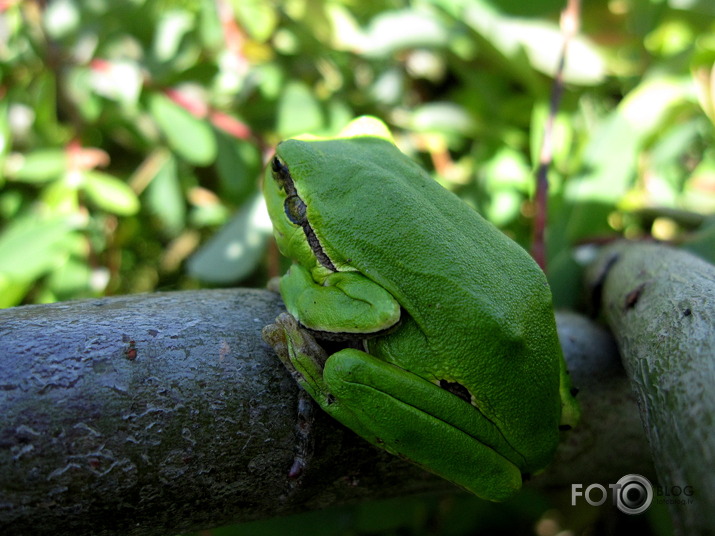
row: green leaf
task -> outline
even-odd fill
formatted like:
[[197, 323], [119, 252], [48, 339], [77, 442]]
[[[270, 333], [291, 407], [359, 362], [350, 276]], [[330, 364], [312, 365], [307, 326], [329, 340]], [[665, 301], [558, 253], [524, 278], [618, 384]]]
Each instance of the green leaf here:
[[278, 19], [277, 15], [279, 12], [272, 3], [256, 1], [234, 0], [231, 2], [235, 11], [236, 17], [240, 22], [240, 26], [248, 32], [253, 39], [262, 42], [268, 40], [273, 33], [275, 29]]
[[44, 11], [43, 22], [48, 34], [55, 39], [59, 39], [70, 35], [77, 32], [79, 26], [81, 21], [81, 17], [79, 5], [71, 0], [56, 0], [49, 3]]
[[218, 147], [216, 166], [221, 185], [222, 194], [235, 203], [240, 203], [255, 189], [258, 183], [257, 179], [262, 165], [260, 152], [254, 145], [246, 141], [237, 139], [227, 134], [220, 132], [216, 132]]
[[37, 71], [28, 95], [31, 99], [30, 105], [35, 115], [33, 126], [44, 138], [56, 146], [60, 145], [64, 146], [74, 130], [68, 123], [60, 121], [58, 115], [58, 78], [50, 68], [44, 71]]
[[216, 140], [212, 129], [206, 121], [196, 117], [164, 95], [158, 93], [154, 93], [149, 96], [148, 107], [169, 145], [178, 155], [194, 165], [203, 166], [210, 164], [216, 157], [217, 149]]
[[175, 9], [171, 9], [162, 13], [155, 30], [155, 37], [153, 49], [154, 57], [160, 62], [168, 61], [176, 56], [182, 40], [187, 33], [191, 30], [195, 23], [195, 15], [187, 10]]
[[505, 13], [512, 15], [525, 17], [527, 16], [531, 17], [538, 16], [548, 17], [550, 15], [556, 15], [563, 9], [565, 4], [563, 0], [532, 0], [528, 2], [521, 0], [487, 0], [487, 3]]
[[9, 278], [0, 272], [0, 308], [8, 308], [20, 304], [23, 298], [31, 286], [31, 282], [23, 281], [19, 281]]
[[625, 194], [635, 176], [639, 143], [641, 139], [639, 134], [627, 120], [620, 113], [612, 113], [593, 131], [584, 155], [585, 173], [572, 179], [567, 185], [566, 194], [568, 199], [596, 200], [614, 204]]
[[58, 264], [68, 254], [67, 240], [71, 238], [73, 229], [67, 218], [55, 218], [47, 220], [40, 220], [34, 215], [29, 215], [11, 224], [0, 236], [0, 273], [6, 280], [25, 281], [33, 281], [52, 267]]
[[26, 154], [14, 153], [8, 156], [5, 163], [5, 173], [8, 177], [18, 181], [30, 183], [41, 183], [56, 179], [63, 174], [67, 167], [68, 161], [66, 153], [63, 149], [40, 149]]
[[101, 95], [107, 98], [118, 102], [133, 109], [137, 102], [141, 93], [143, 81], [143, 75], [139, 66], [136, 62], [127, 60], [116, 60], [118, 61], [108, 62], [106, 67], [100, 70], [91, 70], [88, 82], [96, 94]]
[[166, 150], [166, 159], [148, 186], [145, 194], [147, 206], [150, 212], [159, 218], [165, 233], [169, 236], [177, 236], [185, 226], [186, 206], [179, 178], [176, 158]]
[[[557, 24], [549, 21], [505, 16], [486, 4], [478, 2], [470, 2], [465, 5], [463, 13], [464, 21], [483, 38], [485, 43], [503, 56], [506, 63], [521, 62], [525, 56], [532, 68], [553, 77], [559, 65], [563, 40], [563, 35]], [[595, 85], [603, 81], [606, 75], [605, 63], [594, 45], [581, 36], [577, 36], [570, 42], [563, 74], [565, 82], [584, 85]]]
[[250, 274], [256, 267], [262, 257], [271, 228], [263, 197], [257, 194], [239, 210], [237, 214], [213, 237], [190, 258], [187, 264], [189, 274], [205, 282], [217, 284], [229, 284], [239, 281]]
[[135, 214], [138, 210], [140, 205], [137, 196], [129, 186], [121, 180], [108, 174], [96, 171], [85, 171], [83, 174], [83, 189], [88, 198], [97, 206], [107, 211], [118, 215], [127, 216]]
[[0, 218], [9, 220], [18, 216], [23, 206], [23, 197], [21, 192], [17, 190], [6, 189], [0, 193]]
[[562, 215], [560, 221], [569, 221], [569, 234], [573, 240], [609, 230], [606, 220], [607, 214], [623, 201], [625, 195], [633, 185], [638, 172], [640, 154], [648, 138], [666, 127], [668, 114], [683, 101], [689, 88], [683, 79], [654, 76], [633, 90], [620, 102], [618, 107], [603, 118], [590, 133], [590, 138], [583, 155], [583, 171], [569, 179], [564, 188], [565, 199], [573, 205], [573, 213], [569, 216]]
[[445, 102], [431, 102], [415, 108], [414, 112], [410, 117], [410, 127], [414, 130], [420, 132], [440, 132], [448, 134], [455, 134], [468, 135], [474, 131], [475, 127], [474, 122], [471, 117], [464, 108], [456, 104]]
[[78, 185], [76, 180], [72, 177], [65, 176], [65, 180], [57, 180], [46, 186], [42, 190], [40, 194], [40, 199], [53, 214], [75, 214], [79, 211]]
[[[52, 293], [60, 299], [69, 299], [73, 297], [90, 296], [94, 294], [93, 290], [101, 290], [103, 285], [99, 285], [100, 288], [93, 289], [93, 272], [88, 265], [85, 259], [71, 257], [53, 272], [48, 279], [48, 288]], [[97, 271], [100, 275], [96, 278], [106, 284], [107, 277], [102, 278], [103, 271]]]
[[7, 100], [3, 99], [0, 103], [0, 155], [4, 155], [9, 151], [11, 144], [11, 139], [9, 121], [9, 105]]
[[0, 272], [0, 309], [4, 309], [8, 307], [13, 307], [20, 304], [27, 293], [30, 288], [30, 284], [26, 281], [15, 281], [4, 276]]
[[210, 50], [221, 50], [225, 43], [220, 21], [218, 16], [216, 3], [212, 2], [201, 2], [198, 17], [199, 17], [197, 26], [200, 39], [204, 47]]
[[362, 54], [369, 57], [386, 57], [400, 50], [423, 47], [442, 47], [448, 43], [449, 31], [434, 14], [424, 10], [410, 8], [401, 10], [385, 12], [375, 17], [363, 37], [360, 49]]
[[690, 209], [702, 213], [715, 214], [715, 189], [708, 185], [715, 184], [715, 155], [710, 151], [706, 151], [704, 157], [692, 171], [690, 179], [685, 183], [683, 197]]
[[76, 67], [68, 67], [65, 82], [65, 87], [68, 97], [83, 117], [87, 122], [93, 122], [98, 119], [102, 111], [103, 101], [93, 90], [92, 85], [92, 74], [91, 70], [85, 67], [74, 66]]
[[322, 112], [319, 104], [309, 87], [302, 82], [292, 81], [286, 86], [279, 103], [278, 108], [277, 131], [285, 138], [308, 132], [313, 133], [320, 130], [324, 124]]

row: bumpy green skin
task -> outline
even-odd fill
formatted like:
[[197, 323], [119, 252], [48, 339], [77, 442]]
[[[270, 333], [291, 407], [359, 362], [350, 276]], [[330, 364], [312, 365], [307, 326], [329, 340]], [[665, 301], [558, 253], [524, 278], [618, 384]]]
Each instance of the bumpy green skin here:
[[[277, 157], [285, 164], [319, 244], [338, 272], [322, 266], [308, 244], [303, 229], [287, 219], [283, 204], [287, 195], [269, 168], [263, 186], [280, 250], [296, 262], [280, 284], [287, 310], [302, 324], [283, 316], [263, 334], [272, 345], [287, 349], [283, 359], [302, 385], [326, 411], [372, 443], [408, 459], [489, 500], [504, 500], [521, 488], [522, 476], [540, 471], [549, 463], [559, 440], [559, 425], [576, 423], [578, 409], [571, 394], [555, 326], [550, 293], [545, 277], [528, 254], [455, 196], [441, 187], [388, 140], [367, 137], [314, 141], [287, 140], [277, 147]], [[327, 332], [378, 333], [396, 322], [401, 307], [401, 324], [388, 334], [366, 339], [367, 353], [350, 348], [325, 357], [303, 326]], [[344, 293], [342, 287], [346, 278], [357, 291]], [[359, 309], [353, 317], [352, 303]]]

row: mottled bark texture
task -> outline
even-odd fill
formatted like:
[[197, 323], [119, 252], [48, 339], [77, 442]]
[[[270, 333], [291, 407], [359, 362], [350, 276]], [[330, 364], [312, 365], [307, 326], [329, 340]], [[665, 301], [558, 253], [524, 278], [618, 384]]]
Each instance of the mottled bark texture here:
[[715, 433], [715, 266], [683, 251], [656, 244], [637, 244], [622, 242], [605, 248], [590, 274], [596, 297], [617, 341], [629, 379], [637, 395], [642, 421], [647, 434], [661, 489], [655, 499], [668, 501], [676, 532], [680, 534], [715, 534]]
[[[281, 312], [280, 298], [267, 291], [236, 289], [147, 294], [0, 310], [0, 531], [4, 534], [88, 534], [160, 535], [292, 513], [357, 500], [454, 489], [449, 483], [374, 448], [316, 409], [309, 436], [313, 446], [306, 451], [298, 409], [298, 389], [259, 332]], [[567, 433], [556, 463], [547, 472], [532, 479], [529, 485], [550, 486], [607, 481], [626, 472], [650, 472], [635, 403], [607, 332], [578, 316], [559, 316], [560, 333], [583, 408], [582, 425]], [[298, 453], [305, 468], [297, 478], [287, 478]]]

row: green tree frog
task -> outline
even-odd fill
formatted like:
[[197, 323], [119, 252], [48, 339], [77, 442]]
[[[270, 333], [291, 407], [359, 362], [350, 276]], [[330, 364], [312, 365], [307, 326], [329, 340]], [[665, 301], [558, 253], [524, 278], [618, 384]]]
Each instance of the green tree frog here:
[[[551, 294], [544, 275], [528, 253], [436, 181], [395, 146], [384, 124], [365, 117], [339, 138], [290, 139], [279, 144], [264, 179], [264, 194], [280, 251], [295, 262], [280, 281], [280, 292], [288, 310], [262, 332], [300, 384], [325, 411], [375, 445], [411, 461], [484, 498], [495, 501], [505, 500], [519, 490], [525, 477], [544, 469], [552, 458], [562, 429], [575, 425], [578, 415], [555, 327]], [[328, 356], [319, 340], [324, 339], [341, 348]]]

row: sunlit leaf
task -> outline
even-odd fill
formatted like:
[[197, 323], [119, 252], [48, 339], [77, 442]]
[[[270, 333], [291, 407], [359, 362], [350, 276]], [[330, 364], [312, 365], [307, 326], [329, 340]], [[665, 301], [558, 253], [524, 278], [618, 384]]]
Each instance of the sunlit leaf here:
[[467, 135], [474, 130], [474, 123], [469, 113], [463, 108], [453, 103], [445, 102], [432, 102], [416, 108], [411, 117], [410, 127], [419, 132], [443, 132], [453, 134]]
[[76, 31], [80, 23], [81, 16], [79, 6], [71, 0], [54, 0], [48, 4], [43, 14], [43, 23], [49, 35], [56, 39], [62, 38]]
[[215, 203], [209, 203], [193, 206], [190, 212], [189, 219], [192, 225], [197, 228], [218, 226], [226, 224], [233, 212], [224, 205], [217, 202]]
[[273, 5], [265, 2], [238, 0], [232, 0], [231, 3], [235, 11], [237, 19], [241, 22], [241, 26], [246, 29], [253, 38], [259, 41], [264, 41], [268, 39], [274, 30], [277, 22], [277, 16], [278, 12]]
[[30, 216], [14, 222], [0, 234], [0, 274], [7, 279], [21, 281], [32, 281], [54, 266], [67, 255], [67, 240], [71, 238], [74, 227], [67, 218], [59, 218], [44, 220]]
[[39, 149], [26, 154], [14, 153], [8, 156], [5, 162], [5, 173], [8, 177], [18, 181], [33, 183], [41, 183], [58, 178], [66, 169], [68, 164], [67, 154], [64, 149]]
[[[583, 156], [583, 172], [566, 183], [566, 198], [573, 201], [603, 202], [605, 211], [615, 206], [631, 187], [636, 177], [639, 153], [647, 139], [656, 132], [668, 116], [672, 107], [679, 105], [688, 93], [688, 88], [681, 80], [657, 77], [646, 81], [633, 91], [620, 103], [619, 107], [602, 120], [599, 126], [590, 133], [590, 139]], [[582, 219], [581, 229], [591, 224]]]
[[646, 79], [630, 92], [619, 105], [619, 111], [634, 129], [643, 135], [655, 131], [672, 111], [673, 107], [679, 106], [690, 100], [695, 101], [695, 97], [691, 81], [689, 76], [676, 77], [667, 75], [663, 76], [656, 75], [650, 78]]
[[[522, 54], [526, 54], [533, 68], [552, 76], [556, 73], [560, 60], [563, 41], [563, 34], [556, 23], [535, 19], [526, 19], [504, 16], [495, 10], [477, 2], [466, 4], [464, 11], [465, 22], [481, 35], [489, 44], [500, 52], [507, 60], [516, 59]], [[577, 36], [570, 42], [563, 75], [566, 82], [585, 85], [594, 85], [602, 81], [606, 74], [605, 63], [595, 46], [582, 36]]]
[[194, 14], [187, 10], [171, 9], [162, 13], [157, 25], [156, 30], [153, 51], [155, 58], [161, 62], [168, 61], [176, 55], [180, 45], [181, 41], [187, 32], [192, 29], [194, 22]]
[[400, 50], [421, 47], [440, 47], [446, 45], [449, 33], [449, 29], [442, 25], [440, 20], [431, 13], [413, 9], [405, 9], [403, 10], [386, 12], [374, 18], [359, 45], [358, 52], [368, 56], [386, 56]]
[[89, 80], [93, 90], [98, 94], [126, 105], [133, 107], [136, 103], [141, 92], [143, 81], [143, 77], [138, 64], [131, 61], [115, 61], [103, 63], [101, 68], [96, 68], [92, 69]]
[[136, 195], [125, 182], [115, 177], [108, 174], [96, 171], [87, 171], [83, 173], [83, 189], [89, 199], [98, 207], [113, 213], [125, 216], [135, 214], [139, 208], [139, 201]]
[[227, 284], [239, 281], [251, 273], [256, 267], [263, 253], [267, 239], [270, 234], [270, 227], [263, 197], [257, 195], [242, 207], [237, 214], [188, 261], [187, 266], [189, 272], [192, 276], [208, 283], [219, 284]]
[[220, 50], [225, 41], [222, 34], [222, 30], [217, 11], [217, 4], [214, 2], [200, 2], [200, 8], [198, 26], [199, 35], [205, 47], [214, 50]]
[[54, 181], [43, 188], [40, 198], [45, 205], [51, 210], [53, 214], [76, 214], [79, 207], [78, 188], [81, 177], [75, 180], [76, 175], [72, 177], [65, 176], [64, 180], [60, 180]]
[[31, 286], [31, 282], [26, 280], [15, 280], [0, 272], [0, 308], [8, 308], [20, 304], [23, 298]]

